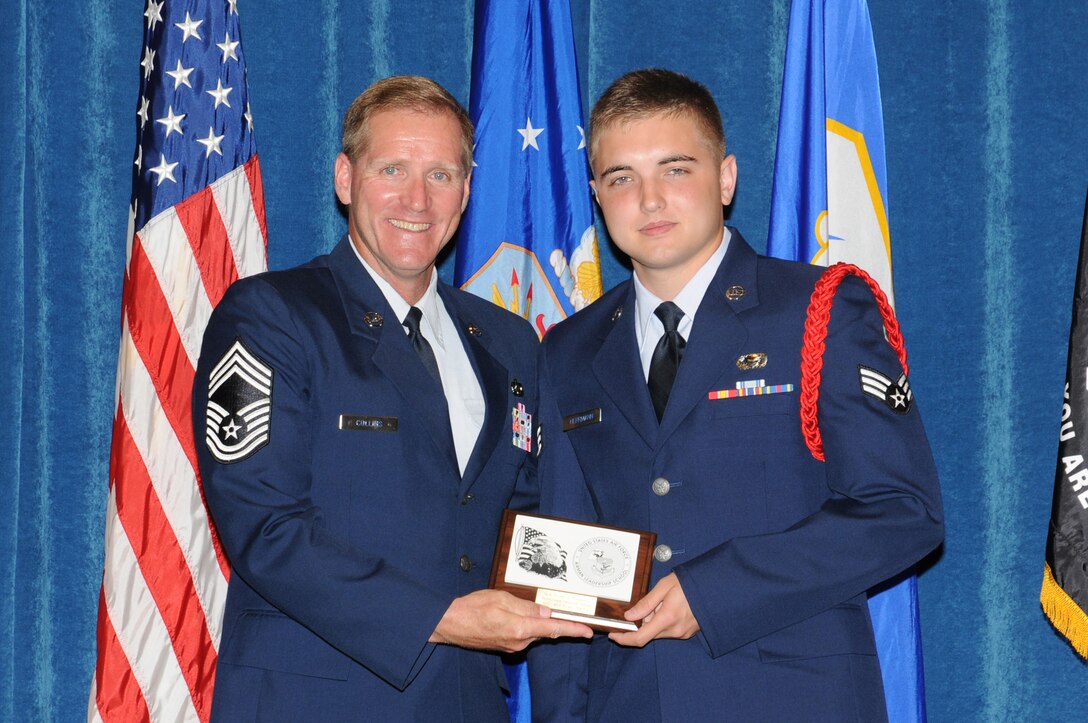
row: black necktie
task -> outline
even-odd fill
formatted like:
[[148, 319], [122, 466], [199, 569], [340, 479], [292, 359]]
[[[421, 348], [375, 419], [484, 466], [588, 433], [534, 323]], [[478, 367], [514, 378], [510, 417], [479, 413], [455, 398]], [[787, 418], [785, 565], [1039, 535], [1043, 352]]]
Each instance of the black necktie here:
[[655, 348], [651, 360], [648, 377], [648, 385], [651, 398], [658, 420], [662, 418], [686, 343], [684, 338], [678, 331], [678, 325], [685, 313], [673, 302], [664, 302], [657, 307], [654, 313], [661, 321], [664, 327], [664, 333]]
[[442, 383], [437, 361], [432, 348], [420, 330], [420, 323], [422, 316], [422, 312], [419, 308], [412, 306], [401, 324], [408, 329], [408, 337], [424, 366], [441, 387]]

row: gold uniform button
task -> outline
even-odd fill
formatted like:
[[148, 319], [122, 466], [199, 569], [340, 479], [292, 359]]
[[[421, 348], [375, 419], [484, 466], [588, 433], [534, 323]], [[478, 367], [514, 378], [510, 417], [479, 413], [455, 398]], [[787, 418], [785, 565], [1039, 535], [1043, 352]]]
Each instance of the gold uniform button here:
[[670, 547], [665, 544], [658, 544], [654, 551], [654, 557], [656, 561], [663, 563], [668, 562], [671, 558], [673, 553]]
[[473, 565], [471, 560], [468, 555], [462, 555], [459, 561], [459, 565], [462, 571], [468, 572], [472, 569]]

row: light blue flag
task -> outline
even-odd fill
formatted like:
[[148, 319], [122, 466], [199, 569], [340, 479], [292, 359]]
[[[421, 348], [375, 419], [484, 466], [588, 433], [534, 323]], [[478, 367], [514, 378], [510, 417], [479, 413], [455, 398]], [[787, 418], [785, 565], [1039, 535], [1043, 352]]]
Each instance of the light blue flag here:
[[583, 116], [568, 1], [476, 1], [470, 113], [477, 129], [470, 203], [461, 223], [455, 268], [455, 284], [529, 319], [541, 337], [551, 326], [599, 297], [602, 292], [598, 248], [593, 222]]
[[[599, 297], [602, 291], [599, 256], [593, 220], [583, 118], [569, 5], [566, 0], [476, 0], [470, 114], [477, 130], [470, 203], [462, 220], [455, 267], [455, 284], [528, 319], [541, 337], [553, 325]], [[513, 721], [530, 721], [530, 699], [525, 664], [506, 666], [511, 687], [510, 712]]]
[[[891, 268], [890, 238], [886, 210], [886, 173], [882, 116], [876, 58], [866, 0], [792, 0], [788, 35], [773, 185], [768, 247], [769, 255], [824, 265], [843, 261], [856, 264], [871, 274], [894, 304]], [[871, 593], [869, 601], [891, 723], [926, 721], [916, 576], [910, 574]]]

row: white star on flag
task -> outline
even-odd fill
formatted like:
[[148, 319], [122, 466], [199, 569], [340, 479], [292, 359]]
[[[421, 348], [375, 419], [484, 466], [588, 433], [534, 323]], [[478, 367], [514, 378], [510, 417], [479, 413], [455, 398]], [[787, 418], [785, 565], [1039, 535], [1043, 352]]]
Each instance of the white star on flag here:
[[142, 97], [140, 101], [140, 107], [137, 114], [141, 121], [140, 126], [142, 130], [149, 118], [148, 110], [149, 108], [149, 101], [146, 97]]
[[154, 30], [156, 24], [163, 21], [161, 12], [165, 1], [161, 2], [155, 2], [155, 0], [150, 0], [147, 9], [144, 14], [147, 19], [148, 17], [148, 28]]
[[246, 105], [246, 110], [243, 116], [247, 123], [248, 130], [253, 131], [253, 124], [252, 115], [250, 109], [250, 105], [248, 101]]
[[228, 98], [228, 96], [232, 89], [232, 87], [224, 87], [220, 78], [217, 82], [217, 89], [206, 91], [206, 93], [212, 96], [215, 100], [215, 108], [218, 108], [222, 104], [231, 107]]
[[166, 133], [165, 137], [169, 137], [172, 131], [184, 135], [181, 128], [181, 121], [185, 118], [186, 114], [175, 115], [172, 106], [169, 106], [167, 116], [156, 120], [157, 123], [163, 124], [166, 128]]
[[138, 172], [142, 170], [142, 156], [143, 150], [142, 145], [138, 145], [136, 158], [134, 164], [136, 167]]
[[580, 135], [580, 142], [577, 149], [583, 149], [586, 147], [585, 134], [584, 128], [580, 125], [576, 125]]
[[194, 68], [184, 68], [179, 57], [175, 70], [165, 73], [174, 79], [174, 89], [177, 90], [181, 84], [193, 88], [189, 80], [189, 75], [193, 72]]
[[176, 180], [173, 174], [173, 170], [178, 164], [178, 162], [168, 163], [163, 155], [158, 166], [150, 168], [150, 171], [158, 176], [157, 185], [161, 185], [164, 180], [169, 180], [176, 183]]
[[189, 38], [194, 38], [198, 40], [203, 40], [198, 29], [200, 25], [205, 21], [201, 20], [192, 20], [189, 12], [186, 12], [185, 21], [174, 25], [183, 31], [182, 43], [186, 42]]
[[527, 116], [526, 128], [519, 128], [517, 132], [522, 135], [523, 139], [522, 152], [530, 146], [539, 151], [540, 149], [537, 143], [537, 137], [543, 132], [544, 128], [533, 128], [531, 121]]
[[210, 157], [210, 153], [214, 152], [222, 156], [220, 145], [225, 135], [215, 136], [213, 127], [209, 127], [209, 135], [205, 138], [198, 138], [197, 142], [205, 146], [206, 150], [206, 158]]
[[229, 59], [233, 59], [238, 62], [238, 58], [235, 51], [240, 42], [236, 41], [232, 41], [229, 37], [229, 33], [225, 33], [225, 38], [223, 43], [216, 43], [217, 47], [223, 52], [222, 62], [224, 63]]
[[145, 54], [143, 59], [140, 64], [144, 69], [144, 74], [145, 80], [149, 78], [151, 73], [154, 68], [154, 62], [155, 52], [148, 47], [145, 47]]

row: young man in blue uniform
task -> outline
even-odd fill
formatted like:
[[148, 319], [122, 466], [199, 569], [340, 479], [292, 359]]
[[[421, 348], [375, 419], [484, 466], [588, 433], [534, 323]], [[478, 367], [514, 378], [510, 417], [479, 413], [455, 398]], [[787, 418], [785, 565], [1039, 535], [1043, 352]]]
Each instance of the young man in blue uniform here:
[[887, 716], [865, 591], [909, 567], [941, 543], [943, 524], [937, 477], [917, 409], [910, 401], [908, 385], [882, 390], [864, 384], [868, 369], [895, 380], [902, 370], [870, 291], [854, 278], [841, 286], [832, 307], [818, 406], [827, 463], [817, 461], [805, 446], [799, 415], [801, 352], [807, 306], [820, 268], [757, 256], [736, 229], [722, 226], [722, 207], [731, 203], [737, 179], [736, 159], [726, 154], [720, 114], [708, 89], [681, 75], [661, 69], [627, 73], [604, 92], [590, 116], [590, 154], [594, 191], [612, 239], [631, 260], [634, 276], [549, 332], [543, 343], [539, 372], [544, 444], [539, 469], [542, 512], [658, 533], [649, 593], [626, 613], [642, 627], [582, 641], [538, 644], [530, 654], [534, 713], [538, 720], [643, 721], [879, 721]]
[[511, 438], [511, 421], [534, 414], [536, 335], [521, 318], [437, 281], [435, 259], [455, 231], [468, 199], [473, 130], [465, 110], [433, 80], [395, 76], [372, 85], [348, 109], [334, 175], [336, 194], [348, 211], [348, 233], [331, 252], [295, 269], [244, 279], [232, 286], [208, 323], [194, 386], [194, 415], [205, 494], [232, 567], [212, 712], [219, 721], [506, 721], [504, 670], [492, 650], [519, 651], [536, 638], [591, 634], [583, 625], [548, 619], [548, 609], [485, 587], [502, 508], [536, 504], [532, 489], [524, 484], [533, 451], [527, 439]]

